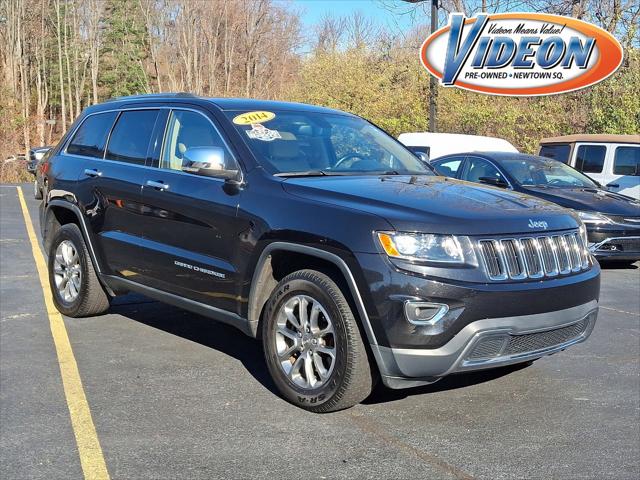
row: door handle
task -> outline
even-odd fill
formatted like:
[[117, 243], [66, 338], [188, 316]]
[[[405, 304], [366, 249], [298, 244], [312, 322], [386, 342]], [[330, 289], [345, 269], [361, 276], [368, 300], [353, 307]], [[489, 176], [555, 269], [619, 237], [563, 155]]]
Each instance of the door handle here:
[[155, 188], [155, 189], [163, 191], [169, 189], [169, 185], [163, 182], [159, 181], [153, 181], [149, 180], [147, 181], [146, 182], [146, 186]]
[[619, 184], [617, 183], [610, 183], [606, 185], [607, 187], [612, 188], [619, 188]]
[[102, 172], [96, 169], [85, 169], [84, 171], [84, 175], [90, 177], [98, 177], [102, 176]]

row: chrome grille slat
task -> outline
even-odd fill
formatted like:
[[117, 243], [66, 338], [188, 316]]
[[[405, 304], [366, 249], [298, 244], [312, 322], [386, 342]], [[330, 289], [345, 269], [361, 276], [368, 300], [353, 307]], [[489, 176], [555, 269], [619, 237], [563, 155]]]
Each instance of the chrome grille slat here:
[[518, 280], [528, 278], [532, 279], [562, 275], [579, 272], [588, 268], [590, 255], [586, 248], [581, 234], [577, 230], [565, 233], [533, 236], [518, 238], [482, 239], [477, 242], [478, 250], [488, 277], [492, 280]]

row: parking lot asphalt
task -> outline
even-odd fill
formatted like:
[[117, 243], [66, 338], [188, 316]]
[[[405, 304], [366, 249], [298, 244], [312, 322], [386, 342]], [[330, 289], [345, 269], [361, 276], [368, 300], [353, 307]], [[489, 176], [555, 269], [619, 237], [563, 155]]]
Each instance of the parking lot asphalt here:
[[[453, 376], [430, 386], [400, 391], [377, 389], [366, 402], [346, 411], [322, 415], [308, 413], [287, 403], [276, 394], [264, 363], [260, 344], [228, 326], [140, 296], [117, 297], [106, 316], [64, 320], [110, 477], [129, 479], [156, 478], [372, 478], [453, 479], [486, 478], [636, 479], [640, 476], [640, 264], [625, 268], [606, 267], [603, 271], [600, 316], [589, 341], [528, 366]], [[43, 296], [15, 186], [0, 186], [0, 478], [78, 479], [83, 475]], [[38, 233], [37, 201], [32, 198], [29, 184], [22, 187]]]

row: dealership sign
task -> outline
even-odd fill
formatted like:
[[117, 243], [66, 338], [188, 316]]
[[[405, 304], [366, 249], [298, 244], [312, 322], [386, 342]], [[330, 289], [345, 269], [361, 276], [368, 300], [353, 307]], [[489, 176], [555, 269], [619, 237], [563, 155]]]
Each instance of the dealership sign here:
[[437, 31], [427, 38], [421, 49], [421, 61], [429, 72], [440, 79], [440, 84], [489, 94], [526, 96], [555, 94], [572, 91], [592, 85], [610, 76], [621, 65], [623, 53], [619, 42], [608, 32], [590, 23], [564, 16], [534, 13], [503, 13], [466, 18], [461, 14], [451, 14], [449, 25]]

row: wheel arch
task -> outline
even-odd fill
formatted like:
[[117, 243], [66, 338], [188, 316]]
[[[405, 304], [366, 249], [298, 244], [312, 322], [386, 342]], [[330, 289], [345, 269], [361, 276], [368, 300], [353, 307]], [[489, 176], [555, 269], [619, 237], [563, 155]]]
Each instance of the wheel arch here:
[[[280, 277], [299, 269], [306, 268], [315, 269], [325, 273], [331, 272], [338, 273], [349, 291], [344, 294], [348, 294], [357, 311], [357, 318], [369, 344], [377, 345], [376, 337], [368, 316], [363, 300], [351, 270], [345, 261], [339, 255], [314, 247], [286, 242], [277, 241], [266, 246], [262, 252], [256, 265], [251, 283], [248, 304], [247, 316], [251, 335], [255, 337], [259, 335], [259, 327], [263, 310]], [[288, 262], [298, 268], [289, 269], [282, 272], [273, 271], [275, 265], [276, 271], [280, 262], [273, 260], [285, 255]], [[308, 260], [303, 265], [299, 262], [304, 259]]]
[[57, 199], [49, 202], [46, 207], [43, 217], [42, 232], [43, 244], [46, 255], [48, 253], [53, 236], [58, 228], [66, 224], [72, 223], [77, 225], [80, 230], [90, 255], [95, 269], [99, 277], [102, 272], [101, 266], [97, 259], [96, 253], [85, 221], [79, 207], [67, 201]]

